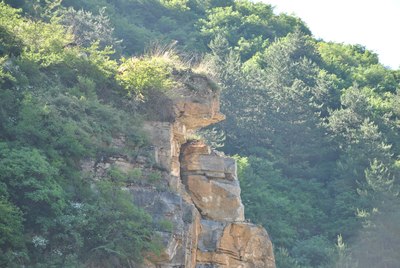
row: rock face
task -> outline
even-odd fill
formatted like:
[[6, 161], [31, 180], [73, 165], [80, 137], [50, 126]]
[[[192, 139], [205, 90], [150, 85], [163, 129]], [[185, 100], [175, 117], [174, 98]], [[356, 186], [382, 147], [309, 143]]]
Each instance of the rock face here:
[[152, 267], [194, 267], [193, 264], [196, 263], [196, 256], [199, 233], [200, 233], [200, 223], [201, 217], [194, 205], [184, 201], [178, 194], [167, 191], [158, 191], [154, 189], [147, 189], [140, 187], [131, 187], [130, 191], [133, 197], [133, 201], [139, 206], [145, 208], [147, 212], [151, 214], [153, 218], [156, 222], [168, 222], [172, 223], [172, 230], [166, 230], [160, 229], [157, 234], [162, 238], [165, 249], [160, 256], [150, 256], [143, 268]]
[[247, 223], [224, 223], [212, 221], [201, 221], [202, 231], [199, 238], [197, 256], [197, 263], [196, 268], [223, 267], [242, 268], [256, 268], [275, 267], [272, 246], [267, 233], [262, 227]]
[[181, 152], [181, 178], [194, 204], [201, 214], [203, 218], [212, 220], [233, 222], [238, 221], [244, 221], [244, 210], [240, 196], [240, 188], [239, 183], [236, 177], [236, 172], [235, 163], [233, 159], [210, 153], [209, 148], [204, 142], [196, 141], [184, 145]]
[[[157, 231], [162, 240], [165, 249], [160, 256], [147, 255], [143, 268], [276, 268], [271, 242], [266, 231], [261, 227], [245, 222], [244, 209], [240, 195], [240, 186], [237, 177], [235, 160], [210, 149], [203, 141], [190, 138], [195, 130], [223, 120], [224, 116], [219, 112], [219, 93], [212, 90], [207, 79], [198, 76], [191, 78], [191, 83], [195, 84], [196, 91], [183, 86], [169, 92], [167, 104], [163, 109], [169, 113], [165, 118], [169, 118], [168, 122], [162, 121], [150, 121], [143, 124], [152, 145], [152, 154], [157, 165], [161, 170], [161, 180], [156, 186], [133, 183], [126, 187], [132, 195], [133, 202], [147, 211], [158, 225]], [[151, 174], [152, 170], [145, 170], [142, 158], [133, 159], [127, 156], [114, 156], [101, 163], [90, 160], [82, 164], [82, 169], [96, 178], [101, 178], [112, 167], [116, 167], [127, 174], [138, 169], [142, 169], [142, 175]], [[114, 142], [114, 146], [124, 146], [124, 141], [122, 137]]]
[[[240, 196], [240, 186], [237, 178], [235, 160], [212, 150], [202, 141], [189, 139], [195, 130], [217, 122], [223, 120], [224, 116], [219, 111], [219, 96], [217, 92], [213, 92], [207, 84], [205, 79], [197, 78], [196, 85], [201, 89], [198, 93], [185, 88], [177, 89], [172, 95], [171, 100], [174, 122], [146, 122], [145, 128], [154, 147], [154, 156], [157, 163], [169, 173], [168, 182], [171, 198], [165, 198], [162, 193], [145, 193], [148, 199], [157, 199], [157, 202], [149, 200], [140, 201], [142, 195], [141, 190], [131, 190], [137, 204], [154, 204], [146, 210], [151, 213], [155, 219], [159, 218], [170, 219], [174, 226], [173, 232], [164, 234], [166, 249], [164, 253], [160, 258], [151, 260], [153, 267], [168, 268], [177, 268], [181, 267], [194, 268], [271, 268], [276, 267], [271, 242], [266, 231], [261, 227], [246, 222], [244, 216], [244, 209]], [[145, 267], [152, 267], [149, 263]]]

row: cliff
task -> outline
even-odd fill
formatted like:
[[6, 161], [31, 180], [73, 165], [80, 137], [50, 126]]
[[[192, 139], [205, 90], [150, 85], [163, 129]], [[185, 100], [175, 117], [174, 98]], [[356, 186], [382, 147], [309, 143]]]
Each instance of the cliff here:
[[[244, 215], [244, 209], [240, 195], [240, 187], [236, 172], [235, 160], [213, 150], [202, 141], [189, 139], [196, 130], [223, 120], [225, 116], [219, 112], [219, 93], [212, 89], [208, 80], [200, 76], [192, 76], [189, 82], [196, 87], [181, 86], [168, 92], [162, 107], [155, 105], [150, 108], [161, 111], [162, 117], [169, 120], [148, 121], [143, 125], [153, 146], [150, 153], [156, 164], [162, 172], [156, 187], [147, 184], [133, 183], [126, 187], [132, 195], [133, 202], [147, 211], [160, 226], [158, 234], [162, 239], [165, 250], [159, 255], [148, 254], [142, 268], [214, 268], [218, 267], [241, 268], [255, 267], [259, 268], [276, 267], [271, 242], [266, 231], [262, 227], [246, 222]], [[127, 173], [139, 166], [143, 168], [143, 163], [139, 156], [135, 159], [122, 156], [108, 159], [106, 164], [87, 163], [88, 169], [97, 172], [98, 176], [111, 166], [116, 166]], [[123, 146], [123, 139], [115, 142], [119, 146]]]
[[164, 237], [167, 248], [161, 259], [154, 258], [152, 267], [185, 267], [189, 268], [222, 267], [275, 267], [272, 245], [267, 233], [262, 227], [246, 222], [244, 216], [244, 209], [240, 196], [240, 188], [236, 173], [236, 165], [235, 160], [212, 150], [202, 141], [196, 140], [188, 140], [190, 136], [195, 130], [223, 120], [224, 116], [219, 112], [219, 94], [211, 89], [205, 78], [197, 77], [193, 82], [196, 86], [196, 92], [184, 87], [173, 90], [171, 97], [174, 122], [147, 122], [145, 128], [149, 135], [154, 148], [155, 160], [169, 173], [166, 177], [171, 193], [151, 191], [138, 188], [130, 189], [137, 203], [141, 205], [153, 204], [147, 208], [155, 217], [163, 217], [172, 221], [174, 225], [174, 231]]

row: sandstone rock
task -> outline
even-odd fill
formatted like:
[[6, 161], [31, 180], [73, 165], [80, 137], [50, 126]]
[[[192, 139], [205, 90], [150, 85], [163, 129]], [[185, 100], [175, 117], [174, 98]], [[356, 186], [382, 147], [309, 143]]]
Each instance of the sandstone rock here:
[[148, 133], [150, 142], [154, 145], [154, 157], [157, 163], [171, 174], [169, 182], [170, 188], [176, 192], [185, 194], [180, 180], [180, 163], [179, 159], [181, 146], [187, 141], [187, 137], [197, 129], [220, 121], [224, 119], [224, 115], [219, 112], [219, 93], [212, 90], [209, 86], [207, 79], [197, 76], [193, 82], [197, 85], [199, 90], [195, 92], [186, 87], [182, 87], [171, 90], [168, 94], [170, 101], [165, 102], [172, 106], [168, 110], [174, 113], [167, 118], [173, 117], [169, 122], [145, 122], [144, 126], [144, 130]]
[[191, 196], [194, 203], [204, 218], [213, 220], [226, 221], [244, 221], [244, 211], [240, 196], [240, 188], [237, 181], [215, 180], [211, 180], [204, 176], [198, 175], [188, 175], [184, 181], [190, 196]]
[[[210, 149], [203, 141], [189, 140], [189, 136], [197, 129], [221, 121], [224, 117], [219, 110], [219, 94], [210, 88], [208, 80], [200, 76], [189, 78], [197, 86], [195, 91], [182, 87], [171, 90], [165, 98], [165, 107], [159, 111], [169, 113], [159, 118], [169, 122], [145, 122], [144, 128], [154, 149], [154, 159], [162, 169], [163, 182], [168, 182], [168, 190], [161, 190], [150, 186], [130, 184], [126, 187], [131, 192], [133, 202], [148, 212], [154, 220], [155, 224], [165, 221], [172, 223], [172, 230], [163, 230], [160, 224], [157, 234], [161, 237], [165, 249], [160, 256], [148, 253], [144, 263], [138, 267], [145, 268], [275, 268], [274, 256], [272, 250], [272, 245], [267, 233], [263, 228], [245, 222], [243, 205], [240, 196], [240, 186], [237, 177], [235, 160]], [[106, 160], [95, 163], [92, 159], [82, 163], [82, 170], [96, 178], [104, 177], [111, 167], [115, 166], [127, 174], [138, 165], [143, 165], [147, 159], [136, 158], [135, 164], [131, 158], [120, 156], [113, 156]], [[124, 147], [124, 137], [119, 137], [112, 141], [111, 146]]]
[[199, 171], [208, 172], [221, 173], [222, 175], [220, 176], [224, 177], [225, 175], [224, 163], [224, 159], [220, 157], [215, 155], [193, 154], [187, 154], [183, 153], [184, 157], [182, 161], [183, 166], [180, 168], [186, 172], [192, 172]]
[[216, 123], [225, 119], [225, 116], [220, 112], [219, 97], [219, 93], [210, 88], [207, 78], [197, 77], [191, 82], [196, 85], [197, 90], [193, 90], [186, 87], [175, 88], [170, 94], [173, 102], [173, 109], [175, 114], [176, 120], [182, 123], [189, 129], [196, 129]]
[[94, 179], [100, 179], [106, 177], [108, 170], [112, 167], [116, 168], [122, 172], [126, 173], [134, 168], [134, 166], [131, 162], [128, 157], [116, 156], [112, 156], [114, 157], [105, 158], [97, 162], [92, 159], [89, 159], [81, 163], [81, 168], [82, 172], [86, 174], [90, 174]]
[[[247, 223], [231, 223], [223, 226], [223, 230], [212, 230], [213, 234], [221, 235], [218, 237], [210, 236], [209, 232], [210, 232], [209, 228], [202, 228], [202, 232], [200, 236], [199, 245], [210, 243], [214, 247], [216, 242], [217, 243], [215, 251], [207, 251], [199, 247], [199, 250], [197, 254], [197, 264], [196, 268], [204, 267], [235, 268], [275, 268], [275, 261], [273, 256], [272, 245], [267, 233], [262, 227]], [[203, 221], [202, 226], [209, 226], [210, 224], [203, 225]]]
[[228, 179], [232, 180], [236, 179], [237, 173], [237, 167], [235, 159], [226, 157], [224, 159], [224, 167], [225, 177]]
[[171, 172], [172, 172], [171, 163], [172, 163], [172, 159], [176, 153], [174, 153], [173, 125], [168, 122], [145, 122], [144, 129], [148, 135], [150, 141], [155, 148], [155, 152], [154, 157], [156, 162], [158, 163], [164, 168]]
[[186, 203], [179, 195], [166, 191], [161, 192], [151, 189], [145, 189], [141, 187], [131, 187], [130, 190], [133, 198], [133, 202], [145, 210], [152, 215], [154, 221], [158, 222], [167, 220], [171, 222], [173, 226], [173, 230], [169, 231], [161, 230], [156, 234], [161, 237], [164, 245], [164, 250], [160, 256], [150, 255], [147, 260], [158, 265], [155, 267], [163, 267], [167, 268], [171, 267], [195, 267], [197, 248], [197, 243], [200, 230], [200, 216], [193, 204]]
[[176, 192], [181, 192], [182, 185], [179, 178], [180, 176], [180, 165], [179, 158], [181, 145], [185, 142], [186, 129], [185, 126], [179, 123], [159, 122], [147, 122], [143, 125], [145, 130], [149, 135], [149, 140], [154, 146], [154, 156], [155, 160], [159, 165], [170, 173], [169, 187]]
[[198, 102], [194, 102], [192, 99], [189, 103], [187, 100], [179, 100], [175, 103], [179, 116], [179, 121], [184, 124], [190, 129], [197, 129], [212, 124], [216, 123], [225, 119], [225, 116], [219, 112], [219, 101], [216, 97], [215, 99], [209, 99], [206, 101]]
[[244, 221], [244, 210], [240, 196], [240, 186], [235, 174], [232, 174], [236, 171], [234, 159], [219, 156], [210, 152], [207, 145], [201, 142], [190, 143], [183, 146], [181, 156], [181, 177], [186, 189], [202, 216], [208, 219], [223, 221]]
[[217, 250], [219, 242], [222, 236], [224, 228], [226, 227], [226, 223], [217, 221], [207, 220], [202, 219], [200, 223], [201, 225], [201, 232], [199, 235], [198, 246], [198, 250], [201, 252], [213, 252]]

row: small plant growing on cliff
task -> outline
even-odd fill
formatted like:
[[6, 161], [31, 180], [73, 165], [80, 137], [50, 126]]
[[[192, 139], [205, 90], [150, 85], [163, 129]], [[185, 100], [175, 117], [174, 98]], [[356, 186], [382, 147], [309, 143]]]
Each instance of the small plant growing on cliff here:
[[129, 181], [139, 181], [142, 177], [143, 176], [142, 171], [140, 168], [135, 168], [130, 171], [129, 170], [127, 177], [128, 175]]
[[117, 183], [125, 181], [127, 176], [122, 170], [117, 167], [118, 166], [113, 165], [107, 172], [107, 174], [113, 182]]
[[198, 141], [203, 140], [203, 138], [200, 134], [196, 133], [190, 133], [192, 134], [188, 134], [187, 137], [187, 141], [190, 142]]
[[162, 220], [160, 220], [157, 224], [160, 231], [171, 232], [173, 231], [173, 227], [174, 227], [172, 222], [170, 220], [164, 219]]
[[160, 171], [153, 171], [148, 174], [148, 179], [150, 183], [154, 184], [160, 181], [162, 176]]

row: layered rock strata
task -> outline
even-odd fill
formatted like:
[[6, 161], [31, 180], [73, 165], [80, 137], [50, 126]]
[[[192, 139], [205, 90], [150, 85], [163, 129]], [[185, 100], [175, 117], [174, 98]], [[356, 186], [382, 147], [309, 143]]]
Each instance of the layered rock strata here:
[[[199, 76], [190, 78], [196, 89], [183, 86], [168, 92], [168, 96], [164, 96], [167, 100], [162, 110], [168, 113], [163, 115], [168, 121], [149, 121], [143, 125], [152, 146], [152, 154], [157, 166], [161, 169], [161, 180], [155, 185], [132, 182], [127, 188], [132, 195], [133, 202], [148, 212], [159, 226], [157, 234], [162, 240], [165, 250], [159, 255], [147, 255], [141, 268], [274, 268], [275, 264], [271, 241], [263, 228], [247, 222], [244, 216], [244, 209], [240, 196], [240, 186], [237, 178], [235, 160], [211, 149], [202, 141], [191, 138], [196, 130], [223, 120], [225, 116], [219, 112], [219, 93], [212, 90], [207, 79]], [[82, 164], [83, 171], [98, 179], [106, 175], [110, 167], [115, 167], [127, 174], [140, 168], [143, 176], [154, 171], [147, 168], [143, 159], [119, 155], [97, 162], [90, 160]], [[121, 137], [113, 141], [112, 146], [123, 147], [125, 140]]]
[[[160, 217], [170, 219], [174, 226], [172, 234], [164, 236], [167, 248], [161, 259], [152, 259], [153, 267], [162, 268], [182, 267], [195, 268], [262, 268], [275, 267], [272, 245], [267, 233], [262, 227], [246, 222], [244, 216], [244, 209], [240, 196], [240, 186], [237, 178], [235, 160], [211, 149], [202, 141], [189, 139], [194, 131], [202, 127], [221, 121], [225, 118], [219, 111], [219, 95], [208, 87], [205, 79], [195, 82], [201, 86], [201, 92], [194, 92], [184, 88], [179, 89], [171, 96], [175, 120], [171, 122], [146, 122], [145, 128], [154, 147], [154, 154], [157, 163], [168, 172], [168, 183], [175, 201], [165, 199], [161, 193], [145, 194], [159, 200], [159, 203], [150, 200], [144, 201], [142, 205], [152, 203], [153, 207], [147, 209], [155, 218]], [[137, 204], [141, 204], [138, 200], [141, 195], [140, 190], [131, 190]]]

